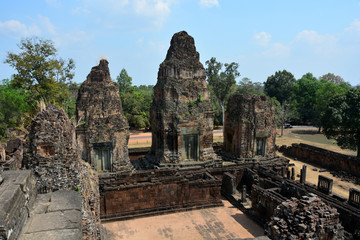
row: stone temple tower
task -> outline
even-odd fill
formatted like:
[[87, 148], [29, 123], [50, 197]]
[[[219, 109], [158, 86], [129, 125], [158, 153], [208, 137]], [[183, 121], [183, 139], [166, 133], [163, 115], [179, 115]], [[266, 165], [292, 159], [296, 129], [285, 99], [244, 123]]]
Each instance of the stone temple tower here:
[[128, 154], [129, 126], [127, 120], [123, 114], [118, 85], [111, 80], [108, 65], [108, 61], [103, 59], [98, 66], [93, 67], [87, 78], [80, 87], [76, 107], [76, 114], [78, 125], [76, 129], [77, 141], [81, 149], [81, 153], [82, 159], [88, 162], [99, 172], [116, 171], [128, 171], [131, 167]]
[[151, 154], [155, 163], [161, 165], [184, 164], [195, 164], [213, 161], [215, 155], [213, 151], [213, 119], [214, 115], [210, 98], [210, 94], [207, 88], [206, 81], [206, 73], [204, 68], [199, 59], [199, 54], [196, 50], [194, 39], [184, 31], [176, 33], [173, 37], [165, 59], [160, 65], [158, 73], [158, 80], [154, 90], [154, 99], [151, 111], [152, 143]]
[[268, 100], [266, 96], [234, 95], [229, 100], [225, 116], [224, 141], [224, 151], [237, 157], [242, 158], [270, 158], [275, 156], [276, 123], [275, 118], [274, 107]]

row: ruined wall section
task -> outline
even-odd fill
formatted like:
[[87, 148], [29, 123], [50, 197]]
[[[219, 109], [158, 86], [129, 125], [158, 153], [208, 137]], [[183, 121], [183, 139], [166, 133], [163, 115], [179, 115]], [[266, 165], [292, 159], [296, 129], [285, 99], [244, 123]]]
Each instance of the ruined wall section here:
[[299, 144], [293, 144], [287, 147], [283, 146], [278, 150], [289, 156], [297, 158], [307, 162], [316, 164], [321, 166], [327, 168], [338, 171], [344, 171], [349, 173], [355, 176], [360, 177], [360, 163], [357, 157], [338, 153], [317, 147], [301, 143]]
[[77, 157], [77, 148], [75, 138], [74, 126], [68, 118], [63, 110], [54, 105], [49, 105], [46, 109], [37, 114], [31, 123], [24, 149], [24, 162], [26, 167], [32, 169], [37, 178], [37, 182], [36, 186], [39, 192], [44, 192], [55, 191], [61, 189], [74, 189], [74, 186], [79, 185], [79, 181], [77, 177], [78, 171], [76, 166], [78, 162]]
[[152, 141], [152, 154], [155, 155], [157, 161], [163, 163], [178, 163], [184, 160], [184, 156], [182, 156], [182, 141], [181, 137], [185, 134], [199, 134], [199, 161], [211, 160], [214, 156], [212, 147], [213, 135], [213, 119], [214, 115], [210, 98], [210, 93], [207, 88], [206, 81], [206, 73], [204, 68], [199, 59], [199, 54], [196, 50], [195, 46], [194, 39], [184, 31], [174, 34], [166, 58], [159, 68], [157, 85], [154, 88], [154, 99], [151, 111]]
[[66, 115], [63, 110], [54, 105], [49, 105], [46, 109], [40, 112], [32, 121], [24, 148], [24, 162], [26, 167], [31, 169], [35, 175], [36, 179], [36, 188], [39, 193], [53, 192], [59, 190], [76, 190], [81, 192], [82, 204], [82, 226], [84, 239], [103, 239], [103, 233], [100, 218], [100, 199], [97, 173], [93, 171], [88, 163], [81, 161], [75, 135], [75, 128], [73, 124]]
[[82, 84], [79, 90], [76, 109], [76, 113], [78, 125], [76, 130], [77, 136], [77, 140], [81, 150], [81, 158], [89, 163], [95, 168], [95, 160], [94, 145], [101, 144], [111, 149], [111, 156], [112, 162], [111, 171], [129, 170], [130, 165], [127, 146], [130, 134], [127, 120], [123, 114], [118, 85], [111, 80], [110, 73], [108, 66], [108, 61], [103, 59], [98, 66], [93, 67], [86, 80]]
[[250, 158], [258, 155], [257, 148], [261, 148], [259, 141], [256, 139], [263, 139], [266, 141], [261, 143], [265, 144], [263, 154], [259, 154], [264, 157], [275, 157], [275, 151], [276, 126], [274, 109], [271, 103], [267, 100], [266, 96], [235, 95], [229, 100], [225, 116], [224, 143], [224, 150], [229, 153], [238, 157], [246, 158]]
[[182, 172], [174, 169], [165, 169], [138, 171], [132, 175], [127, 175], [119, 173], [107, 173], [99, 175], [101, 202], [101, 216], [103, 221], [108, 221], [115, 220], [168, 213], [192, 209], [218, 206], [222, 205], [220, 192], [221, 186], [221, 181], [208, 173], [203, 168], [196, 171], [186, 171]]
[[100, 215], [100, 201], [99, 184], [99, 180], [97, 172], [93, 170], [89, 164], [81, 160], [79, 174], [82, 205], [82, 214], [83, 218], [82, 225], [82, 233], [83, 239], [107, 239], [104, 229], [101, 224]]

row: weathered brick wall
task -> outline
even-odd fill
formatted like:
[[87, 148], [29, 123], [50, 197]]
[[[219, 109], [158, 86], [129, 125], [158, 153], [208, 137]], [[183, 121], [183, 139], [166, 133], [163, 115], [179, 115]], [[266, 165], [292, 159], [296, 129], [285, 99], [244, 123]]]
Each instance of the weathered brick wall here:
[[293, 144], [289, 147], [281, 147], [280, 151], [284, 152], [287, 155], [312, 163], [314, 163], [323, 167], [339, 171], [345, 171], [350, 173], [360, 178], [360, 161], [354, 156], [350, 156], [334, 152], [324, 149], [300, 143], [301, 144]]
[[101, 207], [101, 215], [103, 219], [110, 218], [115, 218], [134, 217], [147, 214], [155, 214], [162, 211], [176, 211], [188, 208], [221, 205], [220, 193], [221, 181], [213, 177], [209, 174], [203, 171], [196, 174], [187, 173], [181, 174], [170, 171], [145, 171], [132, 175], [130, 179], [123, 178], [118, 174], [114, 174], [100, 175]]

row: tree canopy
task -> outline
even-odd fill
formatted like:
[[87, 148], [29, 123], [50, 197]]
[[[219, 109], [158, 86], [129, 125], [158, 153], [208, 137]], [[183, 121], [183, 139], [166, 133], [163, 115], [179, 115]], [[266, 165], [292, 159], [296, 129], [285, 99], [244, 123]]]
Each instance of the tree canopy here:
[[326, 136], [331, 139], [335, 139], [340, 147], [353, 150], [357, 150], [357, 157], [360, 158], [360, 89], [350, 89], [345, 93], [337, 95], [330, 99], [329, 103], [322, 118], [323, 131]]
[[281, 136], [283, 136], [283, 127], [285, 123], [286, 117], [291, 114], [287, 112], [289, 112], [292, 106], [288, 106], [290, 99], [291, 98], [296, 80], [293, 75], [293, 74], [285, 70], [282, 71], [278, 71], [273, 75], [269, 76], [264, 84], [264, 90], [265, 94], [272, 98], [274, 97], [280, 102], [281, 108]]
[[133, 90], [132, 83], [132, 77], [129, 76], [125, 68], [122, 68], [121, 72], [119, 74], [116, 79], [119, 86], [119, 89], [120, 95], [125, 93], [127, 92], [131, 92]]
[[6, 135], [6, 130], [17, 127], [22, 124], [23, 124], [25, 120], [24, 115], [26, 112], [30, 110], [30, 106], [26, 103], [27, 92], [26, 90], [12, 87], [8, 80], [3, 80], [0, 86], [0, 140], [4, 140], [7, 136]]
[[153, 86], [151, 85], [132, 86], [132, 77], [128, 75], [128, 74], [125, 68], [124, 67], [116, 78], [118, 83], [119, 87], [120, 96], [124, 113], [129, 123], [129, 126], [133, 128], [148, 128], [150, 125], [150, 110], [153, 99]]
[[282, 71], [278, 71], [273, 75], [269, 76], [264, 84], [264, 91], [268, 96], [272, 97], [276, 97], [277, 100], [282, 104], [286, 101], [288, 101], [292, 95], [294, 84], [295, 86], [296, 80], [292, 73], [289, 72], [285, 70]]
[[[222, 124], [224, 124], [224, 119], [225, 105], [230, 95], [234, 93], [236, 89], [236, 78], [241, 75], [238, 71], [239, 64], [234, 62], [229, 64], [227, 63], [223, 64], [217, 61], [215, 57], [210, 58], [212, 59], [206, 61], [206, 67], [207, 81], [210, 91], [216, 98], [221, 108], [222, 112]], [[225, 68], [224, 71], [221, 71], [224, 65]]]
[[336, 75], [332, 73], [329, 73], [325, 74], [319, 77], [319, 80], [322, 80], [323, 79], [329, 82], [331, 82], [337, 85], [341, 85], [340, 84], [345, 82], [343, 78], [340, 76]]
[[316, 93], [320, 86], [320, 81], [310, 73], [304, 74], [302, 78], [298, 79], [295, 84], [293, 90], [293, 97], [292, 95], [293, 101], [294, 106], [299, 114], [300, 121], [304, 123], [310, 123], [314, 124], [318, 123], [319, 116], [317, 111], [315, 107], [316, 103]]
[[63, 100], [67, 98], [68, 96], [67, 88], [63, 87], [66, 82], [74, 77], [74, 72], [71, 71], [75, 68], [74, 60], [70, 59], [66, 61], [64, 59], [57, 57], [57, 50], [55, 47], [53, 42], [49, 40], [44, 40], [37, 38], [27, 38], [22, 40], [18, 45], [20, 52], [18, 53], [8, 52], [7, 56], [4, 62], [8, 64], [16, 70], [16, 73], [12, 76], [11, 85], [15, 87], [25, 89], [29, 91], [28, 96], [28, 101], [31, 102], [43, 100], [46, 103], [57, 103], [61, 105]]
[[245, 77], [239, 81], [238, 88], [236, 92], [238, 94], [244, 94], [255, 95], [259, 95], [263, 94], [264, 91], [262, 83], [258, 82], [252, 82], [249, 78]]

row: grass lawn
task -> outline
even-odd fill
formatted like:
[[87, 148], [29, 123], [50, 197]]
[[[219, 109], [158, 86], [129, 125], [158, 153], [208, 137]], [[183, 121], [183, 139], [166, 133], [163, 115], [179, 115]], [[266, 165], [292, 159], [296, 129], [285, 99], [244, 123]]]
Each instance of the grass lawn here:
[[348, 149], [342, 149], [338, 147], [335, 140], [330, 140], [325, 137], [324, 134], [320, 133], [319, 134], [317, 130], [308, 130], [304, 129], [300, 130], [292, 129], [284, 129], [284, 136], [280, 137], [280, 134], [281, 130], [278, 130], [277, 133], [276, 144], [279, 146], [285, 145], [289, 146], [293, 143], [303, 143], [311, 145], [329, 150], [349, 155], [355, 155], [356, 157], [356, 151], [346, 150]]

